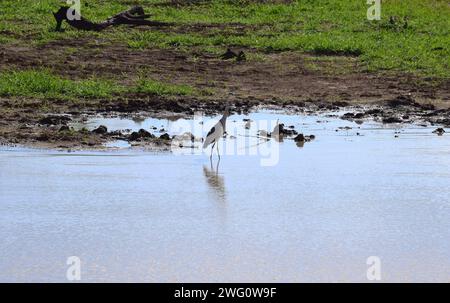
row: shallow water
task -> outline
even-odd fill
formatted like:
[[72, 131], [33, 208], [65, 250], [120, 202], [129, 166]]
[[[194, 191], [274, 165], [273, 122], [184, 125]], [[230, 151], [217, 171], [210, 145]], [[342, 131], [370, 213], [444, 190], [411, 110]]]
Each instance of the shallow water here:
[[[227, 129], [229, 136], [220, 147], [222, 154], [232, 145], [228, 155], [223, 155], [219, 164], [215, 155], [212, 169], [208, 155], [200, 154], [196, 146], [165, 153], [129, 149], [125, 143], [113, 144], [117, 149], [98, 152], [66, 152], [10, 148], [0, 149], [0, 281], [66, 281], [66, 261], [69, 256], [79, 256], [82, 262], [82, 281], [206, 282], [311, 282], [366, 281], [367, 257], [380, 257], [382, 281], [450, 281], [450, 137], [432, 134], [433, 128], [409, 125], [398, 128], [367, 122], [362, 125], [326, 116], [283, 115], [266, 112], [228, 118]], [[179, 127], [190, 124], [185, 120], [171, 121], [152, 119], [141, 121], [96, 118], [85, 125], [91, 129], [101, 124], [107, 125], [109, 130], [157, 127], [156, 134], [162, 126], [172, 135], [187, 131]], [[255, 137], [258, 129], [271, 130], [276, 119], [306, 134], [316, 134], [316, 139], [299, 148], [293, 140], [267, 142]], [[208, 129], [217, 118], [206, 118], [203, 126], [196, 121], [190, 131], [197, 135]], [[242, 118], [255, 120], [250, 129], [245, 131]], [[269, 153], [275, 161], [262, 163]], [[347, 125], [353, 129], [335, 131]]]

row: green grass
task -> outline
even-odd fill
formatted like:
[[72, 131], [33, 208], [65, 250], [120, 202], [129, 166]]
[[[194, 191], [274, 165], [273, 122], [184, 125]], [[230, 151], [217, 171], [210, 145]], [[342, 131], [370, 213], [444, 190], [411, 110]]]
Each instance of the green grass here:
[[[100, 21], [134, 4], [142, 4], [152, 15], [154, 20], [176, 22], [178, 29], [190, 24], [206, 23], [226, 26], [200, 31], [185, 31], [181, 33], [176, 28], [164, 30], [150, 29], [146, 30], [123, 27], [112, 28], [102, 33], [96, 33], [77, 31], [69, 28], [63, 33], [53, 32], [54, 22], [51, 11], [55, 11], [60, 4], [60, 0], [21, 0], [2, 0], [0, 4], [0, 42], [13, 40], [41, 44], [60, 39], [100, 39], [114, 43], [120, 43], [139, 49], [156, 47], [186, 49], [193, 47], [208, 49], [220, 47], [239, 46], [254, 48], [261, 52], [296, 51], [310, 53], [316, 56], [331, 55], [347, 55], [358, 56], [362, 67], [368, 71], [377, 71], [384, 70], [406, 72], [419, 75], [450, 78], [450, 7], [447, 0], [396, 0], [382, 1], [382, 21], [368, 21], [365, 16], [368, 6], [364, 0], [300, 0], [287, 4], [255, 3], [251, 1], [227, 0], [212, 0], [202, 4], [178, 7], [157, 5], [165, 0], [108, 1], [100, 0], [83, 1], [82, 15], [91, 20]], [[393, 24], [389, 22], [389, 16], [396, 16], [398, 21]], [[404, 28], [403, 17], [408, 17], [408, 26]], [[244, 26], [236, 29], [230, 24], [237, 24]]]
[[0, 72], [0, 96], [14, 96], [44, 98], [75, 99], [86, 98], [84, 99], [101, 98], [111, 98], [115, 95], [124, 94], [131, 92], [143, 93], [153, 95], [187, 95], [206, 94], [188, 85], [175, 85], [144, 78], [140, 78], [134, 86], [126, 87], [118, 84], [111, 80], [91, 79], [76, 81], [65, 79], [53, 74], [48, 70], [27, 70], [23, 71], [9, 70]]
[[68, 80], [52, 74], [49, 70], [29, 70], [21, 71], [7, 70], [0, 73], [0, 96], [16, 96], [46, 98], [63, 98], [67, 99], [80, 98], [110, 98], [113, 94], [121, 92], [124, 89], [110, 81], [95, 79], [89, 79], [77, 81]]

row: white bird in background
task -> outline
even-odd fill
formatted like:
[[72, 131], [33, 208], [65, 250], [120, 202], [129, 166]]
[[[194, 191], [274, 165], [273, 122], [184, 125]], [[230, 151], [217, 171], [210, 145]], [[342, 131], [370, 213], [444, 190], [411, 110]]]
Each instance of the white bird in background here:
[[230, 113], [229, 114], [229, 109], [227, 106], [222, 117], [216, 124], [208, 133], [204, 141], [203, 148], [204, 149], [210, 145], [211, 144], [213, 144], [211, 148], [211, 153], [210, 158], [212, 158], [212, 156], [214, 145], [216, 145], [219, 159], [220, 159], [219, 149], [218, 144], [217, 144], [220, 138], [222, 138], [226, 130], [226, 120], [228, 117]]
[[276, 138], [280, 136], [280, 129], [281, 131], [280, 126], [278, 118], [275, 126], [271, 134], [271, 137], [275, 137]]
[[268, 132], [264, 130], [260, 130], [259, 132], [259, 136], [264, 137], [262, 138], [267, 138], [271, 137], [278, 138], [280, 137], [280, 130], [281, 124], [280, 126], [279, 121], [278, 118], [275, 126], [272, 132]]

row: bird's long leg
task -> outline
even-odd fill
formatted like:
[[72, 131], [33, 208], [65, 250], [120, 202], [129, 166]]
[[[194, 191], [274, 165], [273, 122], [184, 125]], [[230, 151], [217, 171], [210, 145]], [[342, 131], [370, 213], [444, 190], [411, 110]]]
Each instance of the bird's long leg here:
[[212, 147], [211, 148], [210, 160], [211, 158], [212, 160], [213, 150], [216, 143], [213, 143]]
[[217, 148], [217, 152], [219, 160], [220, 162], [220, 157], [219, 148], [219, 144], [217, 144], [216, 147]]

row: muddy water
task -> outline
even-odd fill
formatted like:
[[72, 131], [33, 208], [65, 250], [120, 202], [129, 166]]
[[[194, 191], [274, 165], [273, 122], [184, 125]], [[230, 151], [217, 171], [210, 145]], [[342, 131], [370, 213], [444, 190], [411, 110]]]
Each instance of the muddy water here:
[[[235, 151], [241, 150], [237, 141], [248, 147], [256, 145], [256, 155], [223, 155], [219, 164], [215, 157], [212, 166], [207, 155], [164, 153], [130, 149], [125, 141], [111, 144], [117, 148], [99, 152], [68, 152], [4, 148], [0, 152], [0, 281], [66, 281], [66, 261], [69, 256], [81, 257], [82, 281], [206, 282], [310, 282], [366, 281], [367, 258], [375, 255], [381, 259], [381, 281], [450, 281], [450, 137], [431, 134], [434, 128], [409, 125], [401, 127], [385, 126], [369, 121], [361, 125], [327, 116], [306, 116], [261, 113], [229, 117], [229, 136], [224, 142], [236, 145]], [[91, 129], [103, 123], [110, 129], [152, 129], [157, 134], [163, 126], [170, 134], [182, 133], [186, 120], [172, 121], [149, 119], [139, 121], [96, 118], [85, 124]], [[271, 130], [276, 119], [306, 134], [316, 134], [316, 139], [300, 148], [291, 140], [265, 142], [255, 137], [257, 129]], [[271, 151], [279, 153], [275, 165], [262, 166], [260, 148], [263, 144], [272, 144]], [[250, 118], [254, 121], [248, 131], [242, 118]], [[205, 118], [204, 126], [209, 125], [209, 118]], [[227, 146], [220, 145], [223, 153]]]

